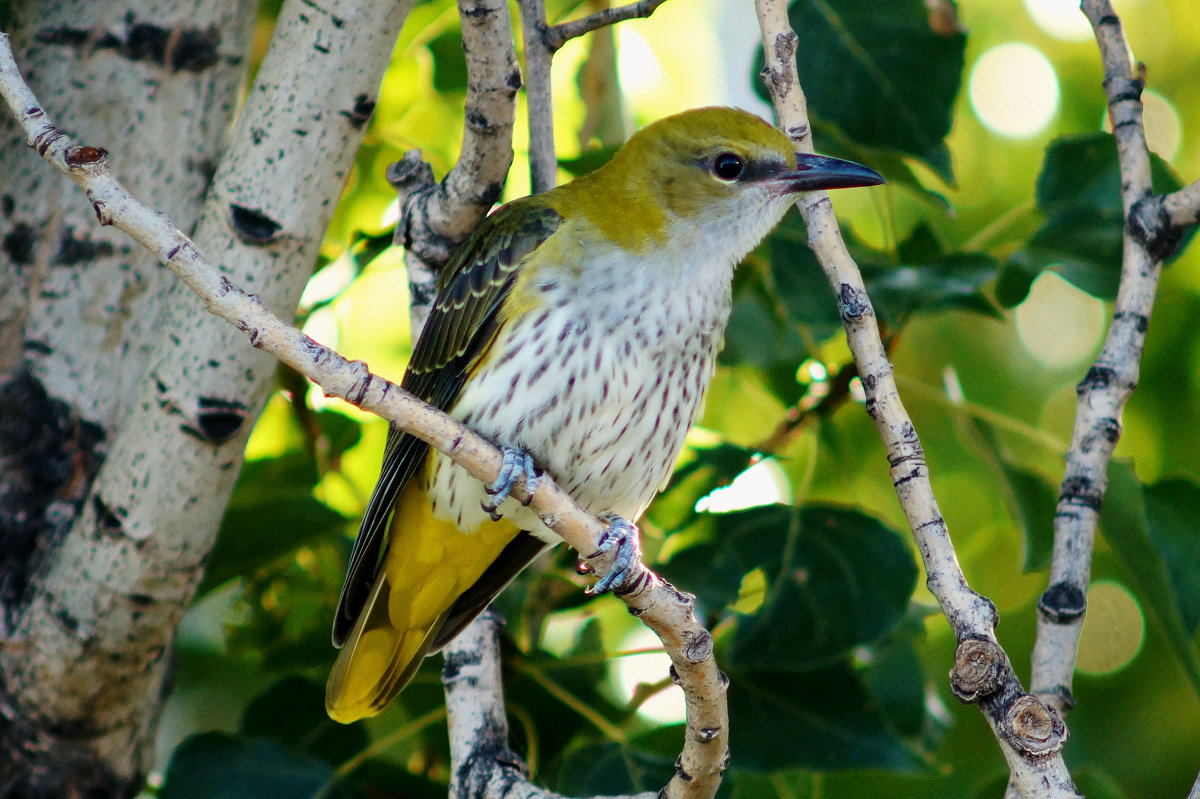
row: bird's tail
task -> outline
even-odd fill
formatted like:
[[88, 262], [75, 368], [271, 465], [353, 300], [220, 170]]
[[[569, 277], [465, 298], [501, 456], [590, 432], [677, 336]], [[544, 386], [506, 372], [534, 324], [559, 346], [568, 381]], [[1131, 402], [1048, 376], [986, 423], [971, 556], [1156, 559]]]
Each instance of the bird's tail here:
[[434, 518], [427, 493], [411, 484], [401, 497], [394, 512], [385, 553], [367, 601], [341, 651], [327, 683], [326, 708], [330, 718], [345, 724], [379, 713], [411, 679], [436, 638], [457, 599], [477, 581], [519, 531], [506, 521], [485, 524], [475, 533], [462, 533], [452, 522]]

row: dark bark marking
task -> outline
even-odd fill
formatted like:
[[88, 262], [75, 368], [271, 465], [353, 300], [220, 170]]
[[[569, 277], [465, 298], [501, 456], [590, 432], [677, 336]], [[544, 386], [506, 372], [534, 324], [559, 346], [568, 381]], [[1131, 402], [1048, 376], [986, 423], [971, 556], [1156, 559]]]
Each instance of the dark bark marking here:
[[1065, 624], [1080, 618], [1086, 611], [1086, 596], [1080, 588], [1067, 582], [1059, 582], [1050, 586], [1038, 599], [1038, 608], [1042, 615], [1050, 622], [1056, 624]]
[[230, 224], [238, 238], [248, 244], [260, 245], [268, 243], [276, 239], [282, 227], [280, 223], [259, 210], [231, 203], [229, 217]]

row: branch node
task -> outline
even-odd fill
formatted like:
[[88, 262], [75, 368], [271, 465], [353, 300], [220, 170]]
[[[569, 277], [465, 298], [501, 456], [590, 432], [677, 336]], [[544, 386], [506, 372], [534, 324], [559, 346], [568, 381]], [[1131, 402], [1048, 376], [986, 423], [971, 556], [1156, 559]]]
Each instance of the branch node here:
[[711, 634], [706, 630], [700, 629], [694, 632], [685, 633], [683, 640], [682, 654], [690, 663], [699, 663], [711, 658], [713, 651], [713, 640]]
[[1070, 623], [1082, 617], [1086, 610], [1087, 605], [1085, 593], [1076, 585], [1066, 582], [1058, 582], [1048, 587], [1039, 598], [1037, 603], [1039, 611], [1046, 620], [1052, 623], [1061, 625]]
[[72, 168], [89, 167], [96, 169], [98, 165], [102, 165], [107, 159], [108, 153], [105, 149], [81, 145], [72, 145], [65, 150], [64, 159], [67, 165]]
[[1183, 240], [1182, 231], [1172, 225], [1171, 219], [1164, 206], [1162, 195], [1150, 195], [1136, 201], [1130, 210], [1125, 229], [1141, 243], [1155, 260], [1164, 260], [1178, 252]]
[[432, 167], [424, 161], [421, 150], [414, 149], [406, 152], [399, 161], [390, 163], [385, 172], [385, 178], [400, 196], [402, 202], [407, 194], [434, 185], [435, 181]]
[[1001, 723], [1001, 730], [1007, 740], [1018, 749], [1034, 756], [1047, 755], [1061, 750], [1068, 737], [1068, 731], [1064, 722], [1054, 709], [1030, 694], [1021, 694], [1009, 707]]
[[949, 673], [952, 691], [959, 700], [966, 705], [993, 694], [1004, 685], [1009, 670], [1003, 650], [992, 640], [981, 637], [970, 637], [959, 642], [955, 654], [955, 665]]

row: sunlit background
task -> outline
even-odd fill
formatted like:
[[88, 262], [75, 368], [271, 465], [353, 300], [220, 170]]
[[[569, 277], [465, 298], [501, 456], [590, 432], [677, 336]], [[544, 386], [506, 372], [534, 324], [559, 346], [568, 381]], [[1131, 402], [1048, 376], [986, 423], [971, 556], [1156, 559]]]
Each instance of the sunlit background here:
[[[929, 456], [934, 485], [969, 580], [996, 602], [1004, 621], [999, 634], [1026, 684], [1036, 597], [1045, 586], [1045, 573], [1024, 574], [1021, 536], [964, 419], [986, 420], [1001, 445], [1055, 484], [1075, 408], [1073, 388], [1102, 345], [1112, 309], [1048, 270], [1035, 281], [1027, 299], [1001, 321], [953, 312], [921, 319], [907, 329], [893, 351], [901, 388]], [[967, 59], [950, 145], [957, 182], [949, 186], [916, 166], [927, 186], [945, 197], [953, 210], [940, 213], [904, 189], [837, 196], [834, 201], [861, 240], [883, 248], [903, 238], [922, 219], [930, 222], [947, 247], [989, 251], [1002, 259], [1040, 223], [1032, 198], [1044, 147], [1063, 133], [1104, 129], [1107, 124], [1097, 50], [1075, 0], [967, 0], [958, 6], [968, 35]], [[401, 253], [388, 252], [357, 278], [344, 250], [351, 231], [381, 232], [396, 213], [382, 168], [408, 148], [419, 147], [440, 177], [454, 163], [461, 125], [461, 100], [440, 93], [430, 53], [453, 45], [454, 6], [438, 1], [415, 9], [385, 83], [370, 140], [325, 244], [328, 263], [305, 293], [306, 333], [398, 380], [409, 354], [407, 290]], [[1102, 539], [1079, 658], [1071, 754], [1078, 764], [1119, 759], [1129, 796], [1156, 796], [1196, 768], [1194, 739], [1172, 755], [1173, 728], [1197, 730], [1200, 711]], [[750, 5], [740, 0], [670, 0], [649, 19], [618, 26], [615, 58], [629, 124], [636, 126], [688, 107], [729, 103], [768, 114], [749, 83], [758, 30]], [[1200, 348], [1193, 333], [1200, 304], [1200, 251], [1195, 246], [1164, 274], [1162, 293], [1172, 299], [1155, 316], [1141, 386], [1127, 412], [1118, 456], [1131, 460], [1141, 480], [1200, 472], [1200, 424], [1173, 384], [1200, 387]], [[782, 458], [762, 458], [729, 485], [701, 498], [696, 509], [711, 513], [792, 500], [817, 499], [862, 505], [905, 530], [871, 423], [856, 402], [836, 412], [836, 432], [798, 438]], [[1193, 0], [1126, 0], [1116, 4], [1147, 75], [1146, 118], [1149, 143], [1185, 180], [1200, 174], [1200, 7]], [[612, 619], [612, 649], [627, 652], [610, 667], [608, 690], [627, 701], [643, 684], [658, 687], [638, 710], [654, 722], [682, 717], [680, 689], [665, 684], [665, 657], [641, 626], [624, 622], [618, 603], [602, 601], [547, 625], [546, 640], [567, 650], [588, 618]], [[771, 435], [785, 410], [752, 374], [725, 369], [717, 375], [695, 447], [726, 441], [749, 447]], [[243, 701], [262, 687], [263, 676], [220, 682], [228, 663], [213, 655], [208, 676], [196, 665], [168, 706], [162, 727], [164, 754], [197, 726], [232, 727]], [[376, 476], [385, 425], [313, 390], [309, 402], [365, 420], [363, 440], [344, 455], [340, 471], [319, 486], [321, 499], [348, 516], [357, 516]], [[597, 143], [612, 143], [612, 130], [580, 142], [586, 115], [577, 84], [589, 45], [576, 39], [554, 61], [558, 155], [569, 160]], [[239, 605], [234, 587], [215, 593], [188, 615], [179, 640], [197, 664], [223, 647], [223, 624]], [[948, 763], [961, 752], [984, 751], [999, 774], [1002, 767], [976, 710], [949, 703], [956, 728], [946, 743]], [[874, 778], [869, 794], [853, 786], [853, 775], [829, 775], [820, 786], [826, 796], [924, 796], [924, 783], [886, 774]], [[833, 338], [798, 368], [796, 379], [815, 398], [827, 390], [832, 373], [849, 359], [843, 342]], [[285, 402], [275, 398], [249, 447], [251, 459], [281, 452]], [[925, 658], [944, 672], [955, 642], [942, 618], [928, 618]], [[505, 197], [527, 194], [526, 132], [517, 124], [516, 157]], [[923, 584], [914, 599], [930, 605]]]

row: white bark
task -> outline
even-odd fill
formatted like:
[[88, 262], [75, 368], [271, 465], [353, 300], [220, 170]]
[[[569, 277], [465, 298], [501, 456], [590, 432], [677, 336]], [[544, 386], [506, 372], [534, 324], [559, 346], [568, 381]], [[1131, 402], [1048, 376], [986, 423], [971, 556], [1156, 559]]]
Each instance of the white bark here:
[[499, 199], [513, 159], [512, 134], [515, 118], [515, 98], [522, 79], [513, 48], [513, 34], [507, 6], [503, 0], [458, 0], [468, 78], [463, 135], [459, 159], [441, 183], [434, 183], [432, 169], [422, 161], [420, 151], [409, 151], [402, 160], [389, 165], [387, 178], [397, 191], [402, 211], [395, 233], [395, 244], [404, 247], [409, 281], [411, 329], [415, 341], [434, 299], [437, 274], [459, 245], [474, 230]]
[[[189, 231], [194, 225], [220, 153], [245, 71], [243, 59], [257, 4], [244, 0], [138, 0], [122, 4], [77, 0], [18, 4], [20, 15], [14, 29], [14, 47], [31, 84], [62, 126], [83, 140], [114, 149], [114, 165], [137, 195], [167, 212]], [[0, 143], [0, 239], [3, 243], [0, 274], [0, 383], [24, 364], [79, 416], [109, 432], [128, 407], [157, 335], [156, 316], [170, 280], [150, 257], [116, 231], [97, 229], [92, 210], [63, 177], [47, 171], [36, 154], [20, 144], [20, 130], [6, 123]]]
[[[1074, 705], [1072, 686], [1077, 648], [1084, 621], [1095, 534], [1107, 481], [1107, 469], [1121, 432], [1121, 411], [1137, 385], [1141, 359], [1162, 265], [1163, 241], [1178, 240], [1178, 232], [1149, 236], [1130, 219], [1143, 201], [1160, 199], [1153, 196], [1149, 154], [1142, 123], [1141, 80], [1134, 77], [1134, 67], [1120, 20], [1107, 0], [1083, 0], [1081, 7], [1093, 26], [1104, 66], [1104, 85], [1116, 140], [1121, 173], [1121, 195], [1127, 223], [1124, 234], [1121, 276], [1110, 328], [1102, 350], [1077, 389], [1076, 417], [1054, 522], [1054, 545], [1048, 588], [1039, 599], [1037, 633], [1032, 660], [1031, 689], [1063, 715]], [[1173, 208], [1185, 218], [1196, 212], [1185, 210], [1197, 196], [1196, 183], [1172, 196]], [[1167, 218], [1163, 227], [1182, 222]], [[1020, 787], [1010, 785], [1009, 796]]]
[[[168, 653], [176, 624], [192, 596], [240, 465], [245, 440], [268, 392], [275, 362], [245, 346], [239, 332], [205, 314], [190, 293], [175, 284], [161, 308], [143, 309], [157, 336], [141, 365], [144, 373], [132, 392], [133, 400], [80, 515], [60, 547], [44, 554], [44, 568], [33, 575], [0, 657], [6, 692], [4, 712], [30, 731], [26, 748], [35, 760], [46, 741], [58, 746], [57, 730], [83, 731], [72, 744], [90, 754], [95, 770], [110, 782], [134, 784], [146, 767]], [[292, 1], [281, 14], [277, 31], [209, 195], [195, 238], [221, 259], [226, 274], [252, 287], [266, 304], [291, 317], [369, 117], [397, 32], [409, 6], [388, 0], [347, 0], [324, 5]], [[128, 201], [91, 195], [95, 213], [104, 223], [127, 210]], [[74, 157], [86, 166], [104, 163], [95, 154], [76, 148]], [[144, 230], [167, 224], [165, 216], [152, 214], [138, 222]], [[120, 137], [111, 142], [89, 141], [120, 149]]]

